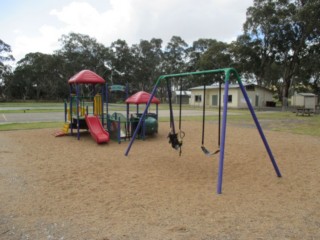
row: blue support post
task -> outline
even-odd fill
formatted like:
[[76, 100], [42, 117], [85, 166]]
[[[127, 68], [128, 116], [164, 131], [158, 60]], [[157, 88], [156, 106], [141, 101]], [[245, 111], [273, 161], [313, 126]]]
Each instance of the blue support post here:
[[77, 83], [76, 86], [76, 104], [77, 120], [77, 138], [79, 141], [80, 137], [80, 129], [79, 114], [79, 102], [80, 104], [79, 97], [79, 87]]
[[127, 105], [126, 112], [127, 110], [126, 119], [126, 128], [125, 126], [126, 133], [126, 137], [127, 139], [128, 135], [131, 135], [131, 131], [129, 127], [130, 126], [129, 111], [130, 111], [129, 107], [129, 103], [127, 103]]
[[251, 103], [243, 85], [241, 81], [238, 81], [239, 85], [245, 99], [252, 116], [258, 130], [261, 138], [264, 144], [269, 156], [274, 168], [276, 173], [278, 177], [281, 177], [281, 174], [276, 162], [273, 155], [266, 138], [261, 127], [259, 122], [257, 118]]
[[70, 95], [69, 93], [70, 103], [70, 107], [69, 109], [70, 113], [71, 129], [71, 135], [73, 135], [73, 116], [72, 112], [73, 114], [72, 106], [73, 108], [72, 102], [73, 98], [72, 97], [72, 85], [69, 85]]
[[109, 130], [109, 126], [108, 111], [108, 85], [106, 82], [105, 87], [105, 95], [106, 111], [106, 129]]
[[222, 185], [223, 177], [224, 157], [225, 148], [226, 130], [227, 114], [228, 102], [228, 98], [229, 80], [226, 76], [225, 83], [224, 97], [223, 106], [222, 127], [222, 132], [220, 142], [220, 148], [219, 161], [218, 178], [217, 189], [217, 193], [220, 194], [222, 193]]

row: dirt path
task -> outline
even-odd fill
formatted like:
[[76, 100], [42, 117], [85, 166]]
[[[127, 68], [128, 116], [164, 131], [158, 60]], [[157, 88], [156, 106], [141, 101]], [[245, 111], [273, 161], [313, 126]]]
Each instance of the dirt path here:
[[[0, 239], [8, 240], [23, 239], [69, 239], [130, 240], [201, 239], [205, 240], [222, 239], [320, 239], [320, 157], [320, 138], [267, 131], [266, 135], [284, 177], [277, 178], [256, 129], [228, 126], [225, 159], [223, 195], [216, 195], [218, 156], [207, 157], [200, 151], [201, 139], [201, 127], [199, 122], [187, 122], [183, 124], [186, 134], [184, 140], [182, 157], [167, 143], [168, 123], [161, 123], [158, 136], [142, 141], [135, 141], [128, 157], [123, 156], [128, 142], [120, 144], [113, 142], [103, 145], [97, 145], [88, 134], [82, 134], [80, 142], [72, 137], [53, 138], [51, 129], [0, 132]], [[207, 124], [206, 146], [213, 150], [216, 145], [216, 124]]]

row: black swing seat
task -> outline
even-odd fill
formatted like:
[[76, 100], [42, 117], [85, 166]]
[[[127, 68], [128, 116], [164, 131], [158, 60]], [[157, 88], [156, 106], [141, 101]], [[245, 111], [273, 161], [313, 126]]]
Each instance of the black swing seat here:
[[177, 133], [173, 133], [171, 131], [168, 135], [170, 145], [171, 143], [172, 148], [176, 149], [177, 151], [180, 147], [181, 149], [182, 144], [182, 143], [183, 142], [178, 140], [178, 136]]
[[220, 152], [220, 149], [216, 150], [215, 152], [211, 152], [208, 150], [202, 145], [201, 147], [202, 151], [206, 154], [205, 155], [209, 156], [214, 155]]

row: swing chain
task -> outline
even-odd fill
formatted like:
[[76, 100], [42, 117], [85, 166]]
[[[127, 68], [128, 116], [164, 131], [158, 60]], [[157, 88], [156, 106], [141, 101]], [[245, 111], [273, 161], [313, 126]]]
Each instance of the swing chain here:
[[180, 141], [179, 139], [180, 145], [179, 156], [181, 156], [182, 152], [182, 147], [183, 139], [185, 135], [185, 132], [180, 129], [178, 134]]

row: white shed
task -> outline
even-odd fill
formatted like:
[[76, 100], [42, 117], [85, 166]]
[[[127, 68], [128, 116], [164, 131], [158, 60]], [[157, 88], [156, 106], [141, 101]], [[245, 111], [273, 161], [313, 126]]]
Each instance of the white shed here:
[[314, 112], [318, 101], [318, 96], [312, 93], [295, 93], [291, 98], [291, 105], [294, 107], [302, 107], [312, 109]]

